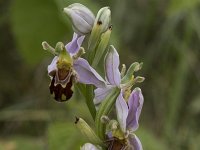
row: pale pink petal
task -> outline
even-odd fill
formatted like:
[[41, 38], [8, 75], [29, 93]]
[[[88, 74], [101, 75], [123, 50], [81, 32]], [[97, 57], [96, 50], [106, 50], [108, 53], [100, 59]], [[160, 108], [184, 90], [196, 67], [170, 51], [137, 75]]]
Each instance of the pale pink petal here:
[[116, 50], [112, 45], [110, 48], [110, 49], [106, 55], [105, 60], [105, 66], [106, 78], [110, 84], [118, 86], [120, 85], [121, 79], [119, 68], [119, 56]]
[[134, 131], [139, 127], [139, 122], [138, 124], [139, 119], [143, 104], [144, 100], [142, 93], [140, 88], [135, 88], [132, 92], [129, 98], [128, 103], [129, 110], [127, 120], [127, 128], [128, 128]]
[[65, 47], [67, 51], [71, 54], [74, 54], [78, 52], [80, 48], [85, 37], [86, 36], [81, 36], [75, 33], [74, 32], [72, 41], [68, 43]]
[[77, 73], [78, 77], [78, 81], [85, 84], [91, 84], [97, 86], [95, 87], [104, 88], [106, 85], [104, 79], [91, 67], [87, 61], [88, 60], [82, 59], [84, 58], [80, 58], [76, 60], [73, 65], [74, 68]]
[[128, 107], [125, 100], [124, 99], [122, 94], [122, 90], [118, 97], [116, 101], [116, 105], [117, 119], [120, 125], [121, 129], [125, 134], [126, 131], [126, 122], [128, 114]]
[[94, 104], [97, 105], [103, 101], [106, 97], [112, 90], [112, 87], [114, 87], [109, 85], [104, 88], [98, 88], [94, 90], [95, 96], [94, 100]]
[[55, 56], [52, 61], [50, 65], [48, 65], [48, 68], [47, 68], [49, 76], [53, 77], [54, 74], [55, 76], [55, 71], [57, 70], [57, 66], [58, 56]]
[[129, 141], [131, 146], [133, 150], [143, 150], [142, 144], [141, 143], [139, 139], [136, 135], [133, 135], [129, 137]]

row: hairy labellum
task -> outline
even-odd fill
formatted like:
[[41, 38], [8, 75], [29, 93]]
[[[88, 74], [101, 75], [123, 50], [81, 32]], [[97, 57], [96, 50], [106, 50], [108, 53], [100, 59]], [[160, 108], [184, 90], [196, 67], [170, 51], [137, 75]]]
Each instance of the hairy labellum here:
[[125, 141], [126, 140], [121, 140], [117, 138], [113, 137], [115, 138], [109, 140], [108, 143], [108, 150], [127, 150], [127, 145]]
[[68, 71], [59, 69], [60, 70], [56, 71], [52, 79], [49, 89], [50, 89], [50, 93], [54, 95], [54, 99], [59, 102], [63, 102], [68, 100], [72, 97], [73, 93], [72, 89], [71, 89], [73, 85], [73, 81], [74, 82], [76, 77], [75, 76], [73, 73], [73, 71], [71, 70]]
[[61, 84], [64, 88], [66, 85], [70, 80], [71, 76], [73, 76], [73, 70], [72, 69], [68, 70], [63, 68], [62, 69], [58, 69], [58, 71], [56, 71], [55, 78], [55, 84]]

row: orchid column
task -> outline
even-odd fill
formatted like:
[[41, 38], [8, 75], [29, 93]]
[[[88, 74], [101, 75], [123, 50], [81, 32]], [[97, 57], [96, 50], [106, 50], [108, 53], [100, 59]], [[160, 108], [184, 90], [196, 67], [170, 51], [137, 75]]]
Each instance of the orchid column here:
[[[139, 118], [143, 104], [143, 96], [140, 88], [134, 86], [137, 83], [143, 82], [144, 78], [139, 76], [135, 77], [133, 74], [141, 69], [142, 63], [134, 62], [126, 72], [126, 67], [123, 63], [121, 73], [119, 69], [120, 62], [118, 53], [114, 46], [108, 46], [112, 29], [111, 20], [111, 12], [109, 7], [104, 7], [99, 10], [96, 16], [85, 6], [79, 3], [75, 3], [63, 9], [64, 13], [66, 13], [71, 22], [74, 33], [72, 40], [65, 45], [61, 42], [58, 42], [54, 49], [46, 42], [42, 42], [43, 49], [48, 51], [54, 55], [54, 57], [51, 63], [48, 67], [48, 73], [51, 79], [50, 88], [50, 93], [54, 95], [55, 100], [59, 102], [67, 101], [72, 97], [73, 93], [72, 86], [77, 86], [85, 98], [89, 110], [94, 120], [95, 126], [95, 131], [81, 118], [76, 118], [75, 124], [79, 128], [83, 135], [88, 138], [88, 143], [81, 147], [82, 150], [99, 150], [103, 149], [114, 150], [142, 150], [142, 146], [140, 140], [133, 132], [139, 128]], [[104, 80], [95, 70], [100, 60], [106, 51], [104, 66], [106, 78]], [[86, 50], [80, 45], [84, 42], [85, 36], [89, 36], [88, 45]], [[80, 57], [86, 53], [86, 59]], [[117, 115], [110, 115], [110, 112], [112, 112]]]

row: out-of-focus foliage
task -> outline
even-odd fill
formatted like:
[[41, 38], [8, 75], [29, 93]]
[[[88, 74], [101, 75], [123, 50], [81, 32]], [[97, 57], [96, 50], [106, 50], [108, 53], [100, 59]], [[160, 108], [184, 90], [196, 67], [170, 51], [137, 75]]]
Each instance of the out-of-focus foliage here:
[[75, 127], [72, 122], [64, 122], [60, 123], [52, 124], [48, 129], [48, 138], [49, 148], [50, 150], [54, 150], [59, 148], [59, 150], [74, 149], [79, 149], [81, 145], [83, 145], [86, 141], [82, 135], [80, 133]]
[[26, 59], [28, 63], [32, 63], [34, 64], [40, 62], [43, 57], [44, 59], [45, 53], [41, 53], [42, 50], [41, 45], [41, 41], [45, 40], [51, 42], [49, 43], [55, 44], [55, 39], [62, 40], [64, 39], [64, 34], [65, 36], [68, 31], [69, 33], [69, 27], [65, 25], [64, 24], [59, 17], [59, 12], [57, 7], [56, 6], [54, 1], [44, 0], [31, 0], [27, 1], [21, 0], [15, 0], [11, 6], [11, 25], [12, 25], [17, 44], [17, 47], [19, 51], [21, 51], [22, 56]]
[[42, 139], [38, 139], [30, 137], [24, 136], [13, 136], [13, 137], [5, 139], [0, 139], [0, 150], [43, 150], [45, 148], [44, 141]]
[[153, 134], [152, 132], [147, 130], [148, 129], [140, 128], [140, 130], [138, 130], [136, 134], [137, 134], [137, 135], [140, 139], [143, 144], [143, 149], [146, 150], [167, 150], [167, 146], [166, 145], [163, 141], [163, 139], [160, 139]]
[[[190, 142], [191, 137], [198, 137], [199, 129], [199, 108], [194, 103], [198, 104], [198, 100], [200, 88], [200, 82], [199, 61], [200, 55], [199, 32], [200, 26], [199, 22], [200, 2], [195, 0], [169, 1], [160, 0], [142, 1], [129, 1], [117, 1], [114, 13], [117, 26], [120, 27], [122, 32], [118, 31], [121, 35], [121, 49], [129, 50], [129, 55], [128, 56], [135, 55], [136, 60], [143, 60], [144, 62], [144, 72], [146, 80], [143, 85], [144, 93], [146, 101], [144, 106], [143, 117], [146, 126], [153, 129], [157, 136], [162, 137], [169, 145], [169, 149], [195, 149]], [[126, 59], [128, 63], [131, 60], [135, 60], [133, 57], [127, 57], [127, 53], [121, 53]], [[193, 108], [195, 108], [195, 113], [193, 113]], [[121, 12], [118, 11], [119, 5]]]
[[145, 99], [144, 108], [142, 112], [140, 121], [141, 127], [136, 133], [141, 140], [144, 146], [144, 150], [163, 150], [167, 149], [184, 150], [199, 150], [200, 130], [200, 94], [199, 96], [200, 87], [200, 0], [181, 0], [177, 1], [157, 0], [112, 0], [108, 1], [72, 0], [31, 0], [27, 1], [23, 0], [7, 1], [0, 1], [0, 69], [1, 67], [0, 79], [0, 150], [47, 149], [78, 149], [81, 143], [85, 141], [73, 125], [74, 117], [76, 115], [81, 117], [92, 123], [91, 116], [86, 115], [88, 111], [82, 101], [84, 101], [77, 91], [72, 100], [65, 104], [57, 103], [49, 96], [48, 87], [48, 78], [46, 74], [46, 67], [50, 62], [52, 57], [42, 50], [41, 42], [45, 40], [54, 45], [57, 41], [61, 41], [65, 43], [71, 39], [72, 35], [71, 25], [68, 19], [62, 12], [62, 8], [74, 2], [80, 2], [86, 5], [95, 12], [101, 7], [110, 5], [112, 11], [113, 25], [112, 38], [116, 47], [120, 53], [120, 61], [128, 65], [135, 61], [144, 61], [143, 72], [138, 73], [146, 77], [146, 81], [141, 85]]

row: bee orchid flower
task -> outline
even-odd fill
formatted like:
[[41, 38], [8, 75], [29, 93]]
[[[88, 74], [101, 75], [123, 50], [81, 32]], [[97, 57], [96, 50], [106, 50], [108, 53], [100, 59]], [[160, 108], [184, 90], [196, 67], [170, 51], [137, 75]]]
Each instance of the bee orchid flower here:
[[[100, 88], [96, 87], [98, 88], [93, 92], [95, 93], [94, 104], [97, 106], [104, 100], [107, 95], [111, 92], [113, 88], [118, 87], [120, 90], [121, 88], [122, 95], [126, 96], [130, 94], [131, 87], [136, 83], [139, 82], [143, 82], [144, 80], [144, 78], [139, 76], [135, 78], [133, 75], [133, 73], [141, 69], [141, 64], [140, 64], [137, 62], [133, 63], [128, 70], [126, 75], [125, 76], [123, 75], [122, 77], [122, 72], [120, 74], [119, 67], [120, 64], [119, 55], [116, 49], [111, 45], [109, 50], [105, 57], [105, 61], [104, 66], [106, 79], [104, 82], [106, 83], [106, 87]], [[125, 71], [125, 70], [123, 71], [124, 73]]]
[[111, 150], [119, 147], [123, 148], [127, 148], [137, 150], [142, 150], [142, 146], [140, 141], [134, 133], [134, 131], [138, 129], [139, 124], [138, 122], [141, 111], [143, 104], [143, 96], [141, 92], [140, 88], [135, 88], [131, 93], [131, 89], [133, 85], [137, 82], [141, 82], [145, 79], [142, 77], [136, 77], [136, 79], [133, 75], [133, 72], [135, 72], [141, 69], [141, 64], [137, 63], [133, 63], [128, 70], [126, 74], [127, 75], [122, 75], [125, 73], [125, 69], [124, 71], [120, 73], [119, 68], [120, 61], [119, 60], [119, 56], [116, 50], [112, 45], [110, 49], [105, 57], [105, 65], [106, 87], [102, 88], [97, 88], [95, 91], [95, 96], [94, 101], [95, 105], [99, 105], [112, 90], [114, 88], [118, 87], [120, 90], [119, 96], [118, 94], [115, 105], [117, 114], [117, 122], [119, 125], [115, 128], [111, 130], [108, 135], [108, 140], [113, 142], [109, 142], [109, 147]]
[[121, 92], [120, 94], [116, 101], [116, 105], [117, 119], [119, 123], [119, 128], [116, 128], [118, 129], [112, 131], [112, 136], [121, 140], [125, 140], [125, 143], [127, 143], [127, 147], [136, 150], [142, 150], [142, 146], [141, 143], [139, 139], [134, 133], [138, 128], [139, 127], [139, 123], [138, 123], [144, 100], [142, 93], [140, 89], [141, 88], [135, 88], [130, 95], [128, 99], [128, 101], [126, 101]]
[[48, 75], [49, 75], [51, 79], [50, 88], [50, 93], [54, 95], [55, 100], [60, 102], [65, 101], [71, 98], [73, 93], [72, 89], [71, 89], [74, 83], [78, 82], [86, 84], [91, 84], [96, 86], [97, 87], [104, 87], [105, 85], [104, 81], [100, 75], [93, 69], [85, 59], [81, 58], [80, 59], [80, 55], [84, 53], [84, 49], [81, 49], [81, 45], [84, 39], [84, 36], [81, 36], [75, 33], [74, 34], [72, 41], [70, 42], [65, 46], [60, 42], [58, 42], [55, 49], [50, 46], [47, 42], [42, 42], [43, 49], [47, 50], [54, 54], [55, 56], [52, 61], [50, 65], [48, 67]]

